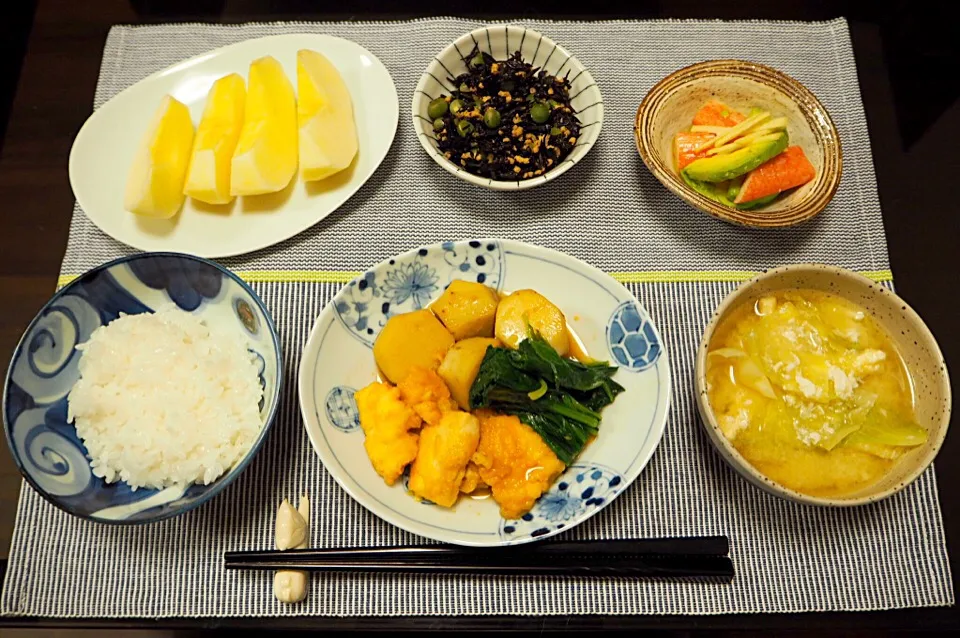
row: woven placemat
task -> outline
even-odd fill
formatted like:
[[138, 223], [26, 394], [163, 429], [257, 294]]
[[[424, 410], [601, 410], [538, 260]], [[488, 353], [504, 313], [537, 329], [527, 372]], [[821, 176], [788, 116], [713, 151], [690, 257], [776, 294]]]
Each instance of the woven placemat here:
[[[635, 22], [522, 22], [560, 42], [589, 68], [603, 92], [606, 118], [598, 145], [562, 179], [522, 193], [498, 193], [472, 188], [437, 168], [419, 146], [404, 109], [430, 56], [479, 22], [446, 18], [386, 23], [300, 23], [115, 27], [108, 36], [95, 105], [149, 74], [188, 57], [244, 39], [284, 33], [325, 33], [352, 39], [377, 54], [393, 75], [403, 109], [398, 133], [389, 156], [373, 178], [336, 213], [309, 230], [271, 249], [223, 261], [251, 282], [275, 316], [281, 334], [287, 379], [295, 378], [300, 353], [315, 317], [350, 274], [415, 246], [447, 239], [500, 236], [556, 248], [614, 274], [642, 301], [663, 333], [673, 372], [673, 406], [662, 445], [638, 481], [603, 512], [564, 537], [593, 538], [727, 534], [738, 574], [732, 585], [491, 577], [314, 576], [306, 603], [287, 607], [272, 598], [270, 575], [223, 571], [224, 551], [270, 547], [274, 512], [280, 499], [308, 492], [314, 503], [312, 544], [322, 547], [415, 543], [421, 540], [370, 515], [338, 487], [313, 452], [300, 421], [295, 382], [286, 383], [282, 409], [270, 439], [244, 474], [212, 502], [179, 518], [144, 527], [111, 527], [80, 521], [55, 509], [24, 484], [2, 600], [3, 614], [108, 617], [311, 615], [586, 614], [786, 612], [820, 610], [860, 610], [953, 604], [953, 593], [933, 469], [892, 499], [862, 508], [838, 510], [804, 507], [775, 499], [746, 484], [716, 456], [698, 423], [692, 387], [693, 354], [709, 314], [750, 272], [785, 263], [817, 261], [844, 266], [889, 283], [891, 278], [866, 126], [847, 26], [843, 19], [820, 23], [665, 21]], [[843, 143], [844, 179], [834, 200], [822, 215], [801, 227], [770, 232], [728, 226], [694, 211], [668, 192], [645, 170], [632, 145], [634, 109], [654, 83], [672, 71], [697, 61], [733, 57], [754, 60], [783, 70], [809, 87], [832, 113]], [[101, 234], [77, 207], [62, 271], [65, 278], [132, 250]]]

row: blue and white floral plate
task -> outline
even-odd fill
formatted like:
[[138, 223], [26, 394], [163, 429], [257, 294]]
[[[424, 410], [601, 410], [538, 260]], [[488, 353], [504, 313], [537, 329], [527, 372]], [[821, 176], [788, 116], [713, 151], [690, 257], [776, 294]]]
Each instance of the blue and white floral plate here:
[[[309, 439], [329, 472], [354, 499], [386, 521], [421, 536], [459, 545], [494, 546], [524, 543], [556, 534], [591, 518], [631, 484], [647, 464], [662, 437], [670, 401], [670, 374], [662, 340], [644, 308], [625, 288], [603, 272], [565, 254], [505, 239], [446, 243], [419, 248], [381, 263], [345, 286], [320, 314], [305, 348], [299, 370], [300, 405]], [[371, 347], [389, 316], [427, 306], [455, 279], [478, 281], [506, 292], [527, 288], [535, 289], [559, 306], [591, 356], [619, 364], [615, 379], [627, 389], [604, 411], [600, 434], [522, 520], [503, 520], [494, 501], [463, 497], [452, 510], [419, 502], [407, 494], [401, 481], [390, 488], [375, 472], [365, 452], [353, 392], [378, 379]]]
[[[3, 404], [4, 429], [13, 458], [29, 484], [52, 504], [74, 515], [97, 522], [138, 524], [153, 522], [179, 515], [204, 503], [234, 480], [258, 452], [274, 419], [279, 401], [282, 374], [281, 351], [274, 322], [259, 297], [233, 273], [210, 261], [179, 253], [147, 253], [121, 258], [88, 271], [58, 291], [28, 327], [14, 353], [6, 379]], [[80, 353], [74, 347], [88, 340], [93, 331], [124, 314], [145, 314], [171, 302], [203, 319], [212, 329], [242, 333], [251, 351], [260, 359], [263, 396], [260, 411], [264, 424], [261, 433], [243, 459], [228, 472], [209, 485], [174, 486], [163, 490], [141, 489], [134, 491], [124, 482], [107, 483], [92, 473], [86, 449], [72, 424], [67, 422], [67, 396], [79, 376]]]

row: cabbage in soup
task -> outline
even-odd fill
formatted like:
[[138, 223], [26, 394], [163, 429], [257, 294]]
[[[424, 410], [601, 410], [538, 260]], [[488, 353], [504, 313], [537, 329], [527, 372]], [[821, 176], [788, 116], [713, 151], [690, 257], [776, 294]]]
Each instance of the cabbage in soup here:
[[707, 355], [707, 386], [709, 400], [723, 434], [754, 468], [779, 484], [810, 496], [835, 497], [855, 493], [880, 480], [904, 453], [926, 441], [927, 433], [915, 423], [913, 390], [909, 374], [890, 336], [864, 309], [839, 296], [812, 290], [782, 290], [735, 309], [716, 329]]

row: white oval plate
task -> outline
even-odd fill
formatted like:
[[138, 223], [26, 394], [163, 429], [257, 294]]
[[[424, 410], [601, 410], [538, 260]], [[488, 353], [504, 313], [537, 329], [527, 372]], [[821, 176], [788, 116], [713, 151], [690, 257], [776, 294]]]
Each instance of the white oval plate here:
[[[268, 247], [307, 229], [336, 210], [366, 182], [384, 159], [395, 136], [399, 113], [397, 93], [389, 72], [373, 54], [354, 42], [326, 35], [290, 34], [249, 40], [204, 53], [150, 76], [119, 93], [91, 115], [75, 139], [69, 159], [69, 181], [80, 206], [95, 225], [116, 240], [145, 251], [178, 251], [209, 258], [233, 256]], [[179, 214], [168, 220], [145, 219], [123, 210], [123, 199], [126, 179], [134, 153], [164, 94], [171, 94], [189, 107], [195, 126], [199, 122], [210, 86], [220, 77], [235, 72], [247, 78], [250, 61], [271, 54], [281, 63], [289, 79], [296, 87], [296, 54], [299, 49], [311, 49], [323, 53], [337, 68], [351, 92], [359, 139], [359, 154], [352, 167], [328, 180], [307, 184], [295, 179], [289, 187], [280, 193], [252, 198], [238, 198], [229, 208], [205, 206], [188, 198]]]
[[[626, 489], [645, 467], [662, 437], [670, 401], [670, 369], [660, 336], [643, 307], [622, 285], [597, 269], [562, 253], [509, 240], [485, 240], [428, 245], [383, 262], [346, 285], [321, 312], [302, 354], [298, 380], [301, 411], [309, 439], [328, 471], [353, 498], [380, 518], [415, 534], [458, 545], [489, 546], [520, 544], [557, 534], [590, 518]], [[592, 357], [608, 359], [621, 367], [613, 378], [627, 389], [604, 412], [599, 434], [522, 520], [503, 520], [494, 501], [462, 497], [452, 510], [419, 502], [407, 494], [402, 481], [390, 487], [375, 473], [366, 454], [353, 393], [378, 378], [371, 347], [388, 316], [427, 306], [455, 279], [476, 280], [501, 290], [536, 289], [560, 307]]]

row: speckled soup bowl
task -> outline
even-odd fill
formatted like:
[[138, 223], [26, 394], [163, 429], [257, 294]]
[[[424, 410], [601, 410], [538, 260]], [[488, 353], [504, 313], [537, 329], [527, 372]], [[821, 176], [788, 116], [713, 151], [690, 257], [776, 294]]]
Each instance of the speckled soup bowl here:
[[[544, 184], [562, 175], [585, 157], [599, 137], [604, 115], [603, 100], [596, 82], [580, 61], [558, 44], [537, 31], [513, 25], [492, 25], [480, 28], [463, 35], [433, 57], [419, 81], [413, 95], [411, 108], [413, 126], [424, 149], [444, 170], [469, 183], [494, 190], [524, 190]], [[530, 179], [505, 181], [478, 176], [463, 170], [461, 166], [447, 159], [438, 149], [438, 144], [428, 114], [428, 106], [431, 100], [443, 94], [450, 95], [452, 90], [449, 79], [467, 71], [463, 56], [468, 56], [475, 47], [499, 60], [505, 59], [520, 50], [523, 60], [556, 76], [567, 76], [570, 81], [570, 103], [581, 123], [581, 133], [572, 151], [562, 162], [541, 176]]]
[[[751, 483], [772, 494], [791, 501], [820, 506], [852, 506], [872, 503], [891, 496], [911, 483], [932, 463], [944, 440], [949, 425], [952, 400], [947, 368], [942, 354], [932, 334], [919, 316], [903, 300], [883, 286], [856, 273], [832, 266], [815, 264], [800, 264], [785, 266], [764, 272], [739, 287], [720, 304], [706, 328], [696, 354], [695, 377], [698, 409], [707, 434], [725, 461]], [[843, 497], [825, 498], [806, 495], [780, 485], [759, 472], [739, 453], [721, 431], [709, 402], [706, 385], [706, 364], [708, 348], [718, 324], [736, 309], [774, 291], [797, 288], [812, 289], [842, 296], [866, 309], [891, 336], [907, 367], [914, 383], [916, 418], [928, 432], [928, 441], [902, 456], [888, 474], [878, 482], [860, 491]]]
[[[752, 227], [785, 227], [807, 221], [823, 211], [834, 195], [840, 182], [842, 170], [842, 153], [837, 131], [827, 111], [815, 96], [799, 82], [777, 70], [757, 63], [737, 60], [715, 60], [695, 64], [677, 71], [663, 79], [651, 89], [638, 108], [635, 124], [635, 140], [640, 156], [653, 175], [667, 188], [695, 208], [722, 220]], [[691, 189], [677, 173], [672, 145], [676, 133], [689, 128], [695, 113], [708, 99], [717, 99], [736, 109], [761, 108], [787, 117], [790, 145], [800, 145], [818, 173], [815, 179], [769, 205], [755, 210], [739, 210], [722, 205]]]
[[[180, 253], [141, 253], [109, 262], [86, 272], [60, 289], [31, 322], [13, 354], [4, 387], [3, 408], [4, 429], [12, 456], [23, 476], [38, 493], [55, 506], [75, 516], [100, 523], [139, 524], [155, 522], [185, 513], [214, 497], [242, 473], [264, 443], [277, 412], [282, 382], [282, 354], [275, 325], [266, 307], [254, 291], [235, 274], [211, 261]], [[234, 331], [245, 339], [249, 351], [258, 359], [263, 396], [260, 408], [263, 429], [243, 458], [212, 483], [169, 487], [165, 489], [133, 489], [123, 481], [108, 483], [92, 473], [87, 451], [73, 424], [67, 421], [67, 396], [79, 376], [80, 355], [75, 346], [88, 340], [95, 329], [123, 315], [145, 314], [170, 303], [201, 318], [213, 331]]]

